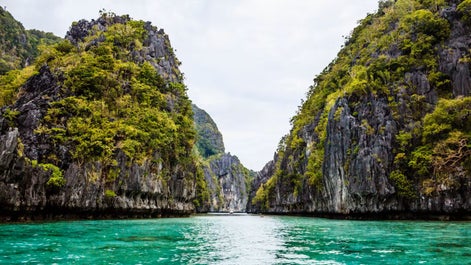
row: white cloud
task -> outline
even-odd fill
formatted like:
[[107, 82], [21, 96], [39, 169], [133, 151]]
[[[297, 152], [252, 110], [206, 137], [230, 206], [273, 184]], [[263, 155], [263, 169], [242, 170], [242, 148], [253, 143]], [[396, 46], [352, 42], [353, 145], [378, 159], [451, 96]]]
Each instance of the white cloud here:
[[45, 0], [41, 1], [19, 0], [0, 0], [1, 4], [28, 28], [35, 28], [56, 33], [63, 37], [72, 22], [83, 18], [87, 19], [96, 18], [99, 10], [103, 8], [118, 14], [127, 14], [136, 19], [148, 20], [168, 33], [177, 55], [183, 63], [182, 69], [185, 74], [190, 98], [213, 117], [224, 136], [227, 151], [238, 156], [247, 167], [258, 170], [272, 157], [280, 138], [290, 130], [289, 122], [316, 75], [334, 59], [343, 41], [342, 35], [347, 35], [367, 13], [375, 11], [377, 6], [376, 1], [342, 0], [183, 0], [176, 1], [154, 0], [84, 0], [80, 1], [66, 0]]

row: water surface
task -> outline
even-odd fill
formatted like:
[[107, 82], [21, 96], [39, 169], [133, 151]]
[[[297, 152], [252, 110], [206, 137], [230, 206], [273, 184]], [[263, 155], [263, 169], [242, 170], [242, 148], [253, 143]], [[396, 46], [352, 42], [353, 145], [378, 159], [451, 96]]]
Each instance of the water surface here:
[[471, 264], [471, 222], [377, 221], [343, 221], [313, 218], [247, 215], [200, 215], [189, 218], [180, 218], [144, 220], [115, 220], [59, 222], [27, 224], [0, 224], [0, 264], [244, 264], [374, 264]]

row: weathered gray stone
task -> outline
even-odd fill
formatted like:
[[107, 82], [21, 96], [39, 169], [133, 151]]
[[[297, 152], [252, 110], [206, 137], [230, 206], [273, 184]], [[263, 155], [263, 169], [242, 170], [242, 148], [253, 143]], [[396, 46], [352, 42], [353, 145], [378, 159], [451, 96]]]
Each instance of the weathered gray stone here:
[[[151, 24], [150, 22], [146, 22], [143, 27], [147, 32], [147, 36], [143, 43], [143, 48], [139, 50], [131, 50], [130, 53], [134, 62], [141, 63], [146, 61], [152, 64], [158, 72], [165, 80], [169, 80], [171, 82], [182, 82], [183, 80], [182, 74], [178, 68], [179, 62], [174, 54], [173, 49], [170, 45], [170, 41], [168, 36], [163, 29], [159, 29]], [[120, 23], [122, 24], [127, 22], [131, 19], [128, 15], [122, 16], [112, 16], [106, 15], [94, 20], [89, 21], [85, 20], [81, 20], [73, 24], [67, 33], [65, 38], [75, 45], [81, 42], [95, 30], [102, 31], [111, 25]], [[103, 36], [91, 41], [86, 48], [87, 49], [105, 40]]]
[[[269, 162], [256, 178], [253, 184], [247, 208], [249, 212], [289, 213], [297, 213], [350, 218], [405, 218], [426, 217], [430, 215], [442, 215], [471, 219], [471, 178], [462, 165], [458, 165], [454, 171], [449, 173], [448, 179], [452, 179], [455, 184], [436, 183], [432, 194], [424, 192], [423, 179], [414, 176], [408, 177], [414, 194], [409, 196], [399, 195], [399, 185], [390, 177], [392, 172], [398, 169], [395, 160], [401, 146], [396, 136], [402, 132], [413, 132], [421, 129], [425, 115], [433, 111], [440, 97], [471, 96], [471, 78], [469, 60], [471, 53], [471, 39], [469, 26], [463, 25], [456, 12], [456, 3], [440, 11], [440, 15], [448, 20], [451, 26], [450, 36], [443, 42], [434, 47], [438, 60], [438, 70], [444, 80], [450, 80], [439, 85], [432, 83], [425, 66], [415, 66], [408, 69], [403, 77], [388, 83], [389, 95], [380, 91], [369, 91], [340, 95], [328, 111], [325, 139], [323, 145], [322, 177], [320, 185], [310, 185], [305, 175], [309, 159], [313, 152], [311, 148], [321, 143], [315, 129], [324, 110], [313, 113], [308, 123], [296, 134], [303, 142], [294, 148], [288, 146], [282, 150], [282, 155], [275, 155], [275, 161]], [[276, 174], [275, 188], [269, 195], [267, 205], [251, 204], [257, 189]], [[394, 43], [380, 55], [393, 59], [400, 57], [403, 51]], [[293, 178], [302, 181], [297, 187], [293, 182]], [[373, 53], [373, 58], [379, 58], [379, 50]], [[412, 141], [421, 141], [420, 137], [415, 136]]]
[[243, 166], [237, 157], [228, 153], [226, 154], [222, 154], [209, 158], [209, 165], [204, 167], [204, 175], [210, 191], [210, 202], [208, 210], [203, 208], [199, 211], [220, 212], [228, 212], [232, 211], [237, 212], [245, 212], [248, 200], [249, 184], [253, 174]]
[[[59, 100], [64, 96], [60, 74], [54, 73], [45, 65], [22, 86], [18, 99], [13, 105], [0, 109], [0, 115], [8, 108], [19, 113], [11, 122], [0, 117], [0, 219], [10, 220], [28, 218], [93, 217], [147, 217], [165, 215], [187, 215], [195, 211], [193, 201], [196, 195], [194, 180], [195, 165], [163, 164], [156, 151], [154, 159], [136, 163], [119, 150], [116, 155], [116, 164], [88, 161], [79, 161], [73, 158], [67, 145], [55, 143], [46, 135], [35, 132], [42, 123], [52, 102]], [[168, 35], [147, 23], [149, 37], [145, 42], [143, 50], [154, 49], [162, 57], [166, 57], [163, 61], [151, 60], [166, 82], [181, 82], [178, 63], [169, 44]], [[112, 23], [125, 23], [130, 18], [117, 16], [110, 20], [102, 19], [88, 21], [82, 20], [72, 26], [66, 38], [75, 44], [80, 43], [96, 27], [102, 31]], [[37, 164], [51, 155], [57, 157], [57, 165], [62, 171], [66, 183], [61, 187], [55, 187], [47, 184], [52, 173]], [[143, 62], [146, 53], [136, 55]], [[173, 100], [178, 101], [178, 95], [173, 95]], [[99, 37], [94, 43], [104, 41]], [[112, 170], [116, 176], [110, 177]]]

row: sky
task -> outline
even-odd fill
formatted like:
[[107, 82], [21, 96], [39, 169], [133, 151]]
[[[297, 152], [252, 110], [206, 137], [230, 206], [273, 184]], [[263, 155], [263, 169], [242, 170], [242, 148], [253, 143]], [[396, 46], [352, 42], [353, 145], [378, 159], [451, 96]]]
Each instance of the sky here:
[[153, 25], [165, 29], [178, 58], [182, 63], [180, 69], [184, 74], [189, 96], [194, 103], [209, 113], [223, 135], [226, 151], [237, 156], [247, 168], [258, 171], [273, 157], [279, 141], [290, 129], [290, 120], [295, 114], [314, 79], [336, 56], [346, 38], [362, 18], [377, 10], [377, 1], [352, 0], [81, 0], [0, 0], [0, 4], [28, 29], [38, 29], [64, 37], [73, 21], [97, 18], [101, 9], [121, 15], [126, 14], [137, 20], [151, 21]]

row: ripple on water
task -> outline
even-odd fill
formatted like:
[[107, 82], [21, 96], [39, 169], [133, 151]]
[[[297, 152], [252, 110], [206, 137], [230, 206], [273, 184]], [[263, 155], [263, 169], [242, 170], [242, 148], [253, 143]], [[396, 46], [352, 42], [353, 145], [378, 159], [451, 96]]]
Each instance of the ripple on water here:
[[471, 223], [417, 222], [374, 222], [342, 221], [295, 217], [261, 217], [251, 215], [225, 216], [200, 215], [191, 218], [175, 219], [62, 222], [36, 224], [0, 225], [0, 264], [36, 263], [41, 264], [238, 264], [246, 265], [259, 264], [415, 264], [422, 262], [429, 264], [468, 264], [471, 256]]

